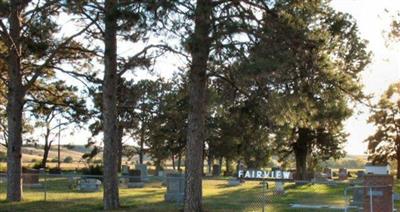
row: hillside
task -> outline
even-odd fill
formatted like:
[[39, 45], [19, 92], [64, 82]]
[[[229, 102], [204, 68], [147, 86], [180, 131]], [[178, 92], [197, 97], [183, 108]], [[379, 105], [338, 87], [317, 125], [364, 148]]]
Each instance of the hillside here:
[[[22, 150], [22, 161], [25, 162], [39, 161], [42, 159], [44, 150], [40, 148], [30, 147], [23, 147]], [[79, 161], [84, 153], [90, 150], [82, 148], [76, 147], [78, 148], [68, 149], [64, 147], [61, 147], [60, 156], [62, 161], [65, 157], [69, 156], [72, 157], [74, 161]], [[57, 146], [52, 146], [52, 147], [49, 153], [48, 160], [50, 161], [53, 159], [57, 159], [58, 155]], [[3, 154], [2, 155], [6, 153], [6, 149], [4, 146], [0, 146], [0, 154]]]

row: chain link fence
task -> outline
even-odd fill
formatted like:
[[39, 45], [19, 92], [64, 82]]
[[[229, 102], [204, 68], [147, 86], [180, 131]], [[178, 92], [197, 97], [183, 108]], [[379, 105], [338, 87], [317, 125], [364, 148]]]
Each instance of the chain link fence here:
[[[64, 174], [34, 173], [22, 173], [22, 181], [24, 194], [24, 198], [33, 201], [59, 201], [60, 199], [67, 200], [76, 200], [88, 198], [93, 198], [95, 202], [100, 197], [102, 197], [103, 185], [103, 175], [85, 175], [72, 173]], [[123, 189], [126, 188], [141, 188], [145, 186], [141, 176], [119, 176], [119, 187]], [[2, 173], [0, 175], [0, 200], [5, 200], [7, 191], [7, 178], [6, 174]]]
[[[300, 181], [294, 182], [250, 181], [234, 186], [230, 186], [227, 179], [205, 178], [203, 182], [204, 189], [204, 203], [219, 211], [252, 211], [256, 212], [295, 211], [380, 211], [375, 206], [383, 203], [374, 198], [386, 195], [386, 191], [390, 191], [389, 195], [393, 196], [392, 187], [372, 186], [351, 186], [347, 183], [320, 183]], [[32, 202], [48, 202], [64, 204], [81, 204], [83, 208], [89, 204], [91, 208], [101, 209], [102, 201], [102, 186], [103, 176], [95, 175], [83, 175], [74, 173], [62, 174], [36, 173], [25, 173], [23, 176], [24, 198]], [[120, 176], [120, 195], [124, 201], [122, 205], [129, 205], [131, 200], [135, 204], [140, 201], [152, 199], [156, 202], [164, 202], [168, 181], [163, 177], [157, 177], [149, 176], [150, 180], [145, 186], [140, 176]], [[6, 200], [7, 180], [6, 174], [0, 174], [0, 200]], [[173, 211], [179, 211], [182, 207], [182, 199], [177, 199], [168, 205], [161, 204], [161, 208], [167, 206]], [[390, 207], [395, 211], [394, 198], [391, 198]], [[181, 182], [173, 180], [170, 184]], [[143, 205], [148, 204], [150, 209], [151, 203], [143, 203]], [[140, 188], [134, 190], [129, 188]]]
[[392, 186], [351, 186], [347, 183], [317, 183], [301, 181], [301, 182], [286, 182], [282, 191], [281, 186], [282, 182], [267, 182], [263, 181], [258, 188], [258, 196], [250, 200], [249, 206], [246, 211], [258, 212], [293, 211], [334, 211], [357, 212], [361, 211], [366, 212], [377, 212], [400, 211], [394, 201], [399, 200], [400, 196], [394, 192]]
[[346, 201], [346, 206], [345, 211], [365, 211], [372, 212], [377, 211], [375, 212], [384, 211], [396, 211], [395, 201], [396, 195], [393, 191], [393, 186], [366, 186], [356, 185], [354, 186], [350, 186], [345, 189], [344, 193]]
[[[382, 189], [391, 189], [391, 187], [377, 187], [349, 186], [349, 183], [338, 183], [334, 182], [324, 183], [318, 183], [305, 181], [287, 182], [271, 182], [261, 181], [256, 188], [257, 195], [253, 198], [249, 200], [249, 205], [245, 211], [259, 212], [292, 211], [373, 211], [373, 204], [383, 204], [378, 200], [374, 199], [375, 196], [386, 195]], [[381, 210], [377, 209], [374, 211], [395, 211], [393, 198], [390, 197], [392, 210]], [[366, 204], [368, 204], [369, 208], [365, 208]]]

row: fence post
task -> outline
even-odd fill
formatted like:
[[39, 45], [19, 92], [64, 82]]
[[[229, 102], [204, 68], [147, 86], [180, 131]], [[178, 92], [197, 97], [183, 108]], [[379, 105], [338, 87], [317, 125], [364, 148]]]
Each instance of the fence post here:
[[370, 196], [369, 200], [370, 198], [370, 212], [373, 212], [373, 208], [372, 197], [372, 187], [370, 187], [369, 198]]
[[265, 186], [265, 179], [263, 179], [263, 197], [262, 208], [262, 212], [265, 212], [266, 199]]
[[392, 187], [392, 209], [390, 210], [395, 211], [394, 208], [395, 210], [394, 197], [393, 192], [394, 194], [393, 189]]
[[44, 179], [44, 201], [47, 201], [47, 176], [45, 171], [43, 169]]
[[350, 201], [348, 199], [347, 195], [347, 191], [348, 187], [346, 187], [344, 191], [345, 201], [345, 205], [344, 212], [347, 212], [348, 205], [351, 203], [349, 203]]

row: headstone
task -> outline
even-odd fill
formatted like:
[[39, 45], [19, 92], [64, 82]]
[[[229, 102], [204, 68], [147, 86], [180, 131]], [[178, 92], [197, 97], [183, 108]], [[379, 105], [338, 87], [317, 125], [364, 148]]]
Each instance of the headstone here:
[[144, 186], [144, 182], [142, 181], [142, 177], [141, 170], [130, 170], [128, 176], [125, 177], [128, 178], [127, 187], [130, 188], [143, 188]]
[[284, 186], [284, 182], [282, 181], [276, 181], [275, 183], [275, 187], [274, 194], [277, 195], [281, 195], [285, 194]]
[[129, 166], [125, 165], [122, 165], [121, 170], [121, 174], [124, 175], [129, 175]]
[[231, 178], [233, 179], [229, 179], [228, 182], [228, 186], [236, 186], [241, 185], [244, 181], [242, 179], [236, 178]]
[[364, 176], [364, 211], [393, 212], [393, 187], [394, 183], [392, 175], [373, 175], [369, 174]]
[[93, 178], [81, 178], [79, 181], [78, 185], [78, 189], [79, 191], [90, 192], [96, 192], [100, 190], [101, 185], [101, 181], [97, 179]]
[[183, 174], [168, 174], [166, 178], [167, 189], [166, 193], [164, 197], [166, 202], [175, 202], [182, 203], [184, 199], [184, 196], [185, 178]]
[[[284, 182], [282, 181], [276, 181], [275, 183], [275, 187], [274, 194], [277, 195], [281, 195], [285, 194], [284, 186]], [[282, 171], [282, 168], [278, 167], [272, 167], [271, 170], [273, 172]]]
[[171, 175], [172, 173], [172, 175], [179, 174], [179, 172], [175, 170], [168, 169], [164, 169], [163, 172], [163, 179], [161, 183], [161, 186], [167, 186], [167, 176]]
[[25, 169], [24, 171], [23, 169], [23, 174], [22, 178], [23, 182], [23, 186], [28, 187], [42, 187], [42, 186], [39, 182], [39, 170], [33, 169]]
[[337, 185], [333, 179], [329, 179], [328, 176], [328, 174], [324, 173], [316, 173], [315, 172], [314, 177], [312, 180], [313, 183], [320, 184], [325, 184], [335, 186]]
[[326, 173], [316, 172], [314, 175], [314, 177], [313, 182], [318, 183], [323, 183], [328, 182], [328, 177]]
[[136, 168], [135, 166], [136, 169], [141, 171], [141, 176], [140, 174], [141, 180], [142, 182], [146, 182], [150, 179], [148, 179], [148, 174], [147, 165], [145, 164], [136, 164]]
[[68, 187], [71, 189], [76, 189], [78, 185], [77, 182], [79, 181], [79, 177], [77, 177], [72, 174], [67, 174]]
[[221, 174], [221, 167], [219, 165], [215, 164], [214, 166], [213, 164], [212, 171], [212, 176], [220, 176]]
[[141, 179], [141, 171], [139, 170], [133, 169], [135, 170], [129, 170], [129, 176], [128, 174], [129, 182], [142, 182]]
[[340, 168], [339, 171], [339, 180], [342, 181], [347, 180], [348, 174], [347, 169], [343, 168]]

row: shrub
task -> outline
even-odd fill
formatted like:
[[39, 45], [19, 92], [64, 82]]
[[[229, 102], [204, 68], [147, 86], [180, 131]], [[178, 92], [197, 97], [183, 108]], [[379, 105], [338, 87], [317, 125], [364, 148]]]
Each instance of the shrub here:
[[82, 173], [85, 175], [103, 175], [103, 167], [100, 165], [91, 165], [87, 168], [84, 168], [82, 169]]
[[49, 171], [50, 174], [60, 174], [61, 173], [61, 169], [57, 167], [53, 167], [55, 168], [50, 168]]
[[52, 160], [51, 158], [51, 162], [58, 162], [58, 159], [57, 158], [53, 158]]
[[73, 162], [73, 158], [70, 156], [68, 156], [64, 158], [63, 162], [66, 163], [72, 163]]
[[32, 166], [33, 169], [40, 169], [41, 167], [41, 162], [40, 161], [36, 161]]

